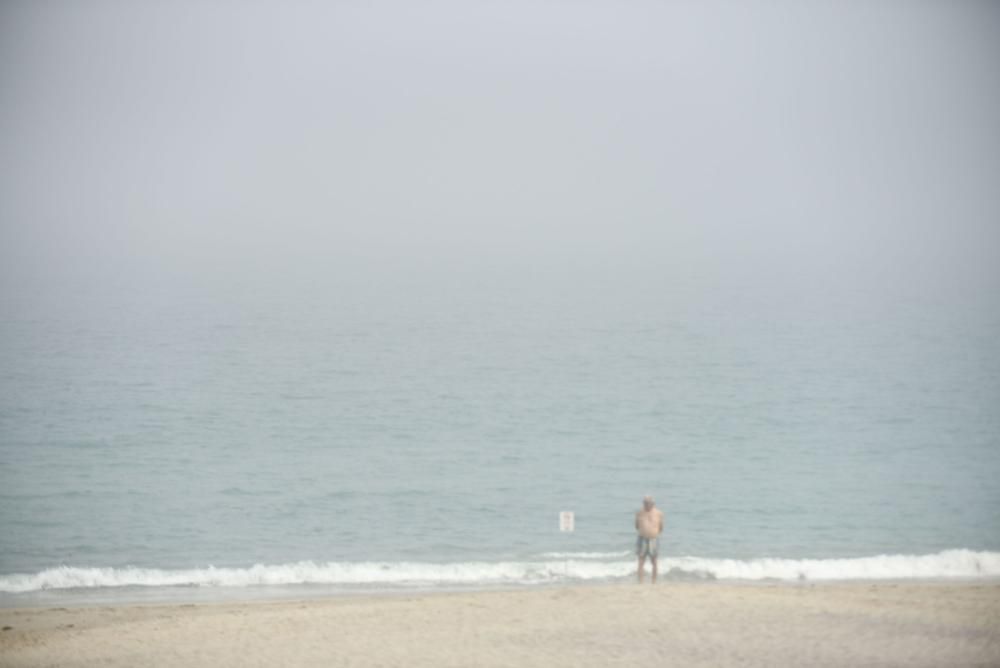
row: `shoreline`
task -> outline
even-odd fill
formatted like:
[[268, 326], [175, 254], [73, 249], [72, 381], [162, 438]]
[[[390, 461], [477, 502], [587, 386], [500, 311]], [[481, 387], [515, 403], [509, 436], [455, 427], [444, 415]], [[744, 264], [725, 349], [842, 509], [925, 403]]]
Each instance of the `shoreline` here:
[[[600, 588], [629, 586], [637, 583], [633, 577], [573, 582], [457, 584], [404, 586], [338, 585], [303, 583], [282, 585], [222, 586], [136, 586], [52, 589], [29, 592], [0, 593], [0, 613], [17, 610], [76, 609], [118, 607], [143, 607], [304, 602], [365, 598], [382, 598], [506, 592], [510, 593], [582, 588]], [[845, 587], [866, 585], [946, 587], [993, 586], [1000, 588], [1000, 576], [964, 577], [844, 579], [810, 580], [675, 578], [661, 576], [656, 586], [774, 588]]]
[[[399, 586], [343, 585], [304, 583], [282, 585], [218, 586], [181, 585], [175, 586], [137, 586], [49, 589], [30, 592], [0, 593], [0, 611], [72, 608], [234, 604], [322, 601], [326, 599], [431, 596], [447, 594], [471, 594], [495, 592], [525, 592], [572, 588], [602, 588], [636, 584], [635, 575], [624, 578], [570, 582], [461, 584]], [[933, 586], [1000, 586], [1000, 576], [962, 577], [839, 579], [813, 580], [682, 578], [660, 576], [657, 586], [683, 586], [785, 587], [796, 588], [876, 585]]]
[[105, 605], [88, 607], [0, 608], [0, 652], [0, 666], [108, 666], [367, 665], [447, 666], [472, 665], [604, 665], [619, 661], [648, 661], [688, 666], [905, 664], [923, 666], [1000, 664], [1000, 583], [994, 581], [820, 582], [680, 582], [665, 580], [653, 585], [614, 583], [468, 591], [404, 592], [397, 591], [277, 600]]

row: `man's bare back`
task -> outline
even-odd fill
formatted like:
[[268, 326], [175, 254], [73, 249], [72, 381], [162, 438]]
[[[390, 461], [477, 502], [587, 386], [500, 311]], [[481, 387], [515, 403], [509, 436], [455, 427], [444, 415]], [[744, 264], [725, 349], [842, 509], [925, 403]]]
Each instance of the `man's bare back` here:
[[654, 538], [658, 536], [662, 533], [663, 525], [663, 513], [657, 508], [654, 507], [641, 510], [636, 513], [635, 525], [639, 535], [645, 538]]

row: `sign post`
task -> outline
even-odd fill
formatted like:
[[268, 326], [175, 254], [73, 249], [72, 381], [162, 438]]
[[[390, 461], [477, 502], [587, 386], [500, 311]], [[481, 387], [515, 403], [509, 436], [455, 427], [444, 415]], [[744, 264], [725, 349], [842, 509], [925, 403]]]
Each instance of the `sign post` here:
[[[573, 511], [561, 511], [559, 514], [559, 524], [560, 532], [567, 533], [572, 533], [575, 528], [575, 517]], [[568, 556], [567, 556], [564, 563], [564, 576], [568, 581]]]

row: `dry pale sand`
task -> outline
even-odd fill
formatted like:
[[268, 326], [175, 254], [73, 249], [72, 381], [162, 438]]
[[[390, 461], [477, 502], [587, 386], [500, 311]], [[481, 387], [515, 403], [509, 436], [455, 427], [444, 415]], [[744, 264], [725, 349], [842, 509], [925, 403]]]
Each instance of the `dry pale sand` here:
[[1000, 666], [1000, 584], [899, 584], [755, 585], [663, 583], [655, 586], [619, 585], [514, 591], [336, 598], [291, 602], [0, 610], [0, 666], [601, 666], [626, 663], [635, 666]]

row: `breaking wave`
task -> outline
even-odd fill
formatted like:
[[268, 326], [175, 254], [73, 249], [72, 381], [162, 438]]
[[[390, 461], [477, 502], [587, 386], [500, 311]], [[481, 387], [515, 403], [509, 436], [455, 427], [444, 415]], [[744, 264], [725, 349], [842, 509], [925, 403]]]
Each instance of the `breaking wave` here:
[[[0, 575], [0, 593], [20, 593], [45, 590], [127, 587], [236, 587], [311, 584], [343, 586], [404, 587], [527, 585], [576, 581], [605, 581], [634, 576], [636, 563], [626, 552], [598, 552], [564, 553], [552, 552], [535, 561], [436, 563], [404, 562], [303, 562], [235, 568], [213, 567], [171, 570], [130, 567], [115, 568], [59, 566], [33, 574]], [[926, 555], [892, 555], [831, 559], [797, 559], [763, 558], [743, 560], [692, 557], [660, 558], [660, 572], [668, 579], [765, 580], [795, 581], [928, 579], [1000, 577], [1000, 553], [957, 549]]]

